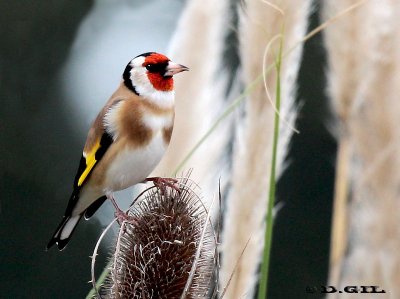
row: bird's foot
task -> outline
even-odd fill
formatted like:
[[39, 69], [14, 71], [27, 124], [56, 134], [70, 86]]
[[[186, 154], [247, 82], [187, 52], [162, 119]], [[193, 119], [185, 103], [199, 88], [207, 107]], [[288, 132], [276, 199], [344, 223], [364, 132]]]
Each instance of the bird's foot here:
[[123, 211], [119, 209], [117, 209], [114, 214], [116, 218], [119, 225], [122, 226], [122, 223], [125, 222], [129, 223], [130, 224], [134, 225], [137, 223], [137, 219], [134, 217], [129, 215]]
[[178, 181], [179, 180], [172, 178], [152, 177], [151, 178], [147, 178], [146, 181], [150, 181], [153, 182], [154, 186], [156, 186], [164, 195], [165, 193], [165, 187], [169, 187], [173, 189], [178, 192], [180, 192], [180, 188], [178, 184], [177, 185]]
[[129, 215], [120, 209], [113, 196], [111, 195], [106, 196], [110, 199], [115, 209], [115, 213], [114, 214], [120, 226], [121, 226], [123, 222], [126, 222], [134, 225], [135, 223], [136, 225], [137, 221], [135, 217]]

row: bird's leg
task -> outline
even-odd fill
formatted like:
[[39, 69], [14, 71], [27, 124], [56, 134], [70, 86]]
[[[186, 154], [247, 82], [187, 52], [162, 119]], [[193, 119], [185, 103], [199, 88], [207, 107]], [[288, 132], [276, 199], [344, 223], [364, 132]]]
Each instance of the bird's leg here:
[[150, 177], [145, 180], [146, 182], [150, 181], [153, 182], [154, 186], [155, 186], [159, 189], [160, 189], [163, 194], [165, 193], [165, 188], [166, 186], [171, 188], [177, 191], [177, 192], [181, 192], [180, 191], [179, 185], [177, 185], [178, 181], [177, 179], [171, 178], [154, 177]]
[[135, 217], [133, 217], [124, 212], [120, 209], [113, 196], [112, 193], [110, 193], [106, 195], [107, 197], [112, 203], [115, 209], [115, 213], [114, 214], [117, 219], [117, 221], [121, 227], [123, 221], [129, 222], [127, 223], [135, 224], [136, 222], [136, 221]]

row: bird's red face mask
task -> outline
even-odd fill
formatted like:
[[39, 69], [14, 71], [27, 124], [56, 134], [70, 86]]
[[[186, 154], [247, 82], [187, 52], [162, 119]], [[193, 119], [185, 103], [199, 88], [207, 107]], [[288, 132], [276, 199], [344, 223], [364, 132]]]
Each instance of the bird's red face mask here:
[[143, 65], [147, 70], [147, 75], [149, 80], [155, 89], [161, 91], [172, 91], [174, 87], [173, 76], [174, 75], [183, 71], [187, 71], [189, 69], [182, 65], [175, 63], [171, 61], [165, 56], [157, 53], [153, 53], [146, 57]]

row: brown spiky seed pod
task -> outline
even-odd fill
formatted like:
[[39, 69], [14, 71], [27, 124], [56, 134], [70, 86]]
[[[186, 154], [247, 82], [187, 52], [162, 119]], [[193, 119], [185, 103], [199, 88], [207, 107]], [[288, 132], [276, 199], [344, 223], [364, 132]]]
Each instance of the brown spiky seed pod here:
[[200, 199], [192, 189], [193, 185], [187, 179], [179, 180], [180, 192], [168, 187], [163, 190], [151, 187], [128, 214], [136, 220], [132, 223], [124, 222], [118, 238], [108, 281], [103, 288], [104, 298], [166, 298], [170, 299], [180, 298], [187, 283], [201, 238], [204, 229], [207, 229], [201, 247], [200, 256], [197, 261], [193, 279], [188, 292], [186, 298], [206, 298], [211, 287], [215, 261], [214, 255], [215, 244], [211, 224], [206, 222], [207, 212]]

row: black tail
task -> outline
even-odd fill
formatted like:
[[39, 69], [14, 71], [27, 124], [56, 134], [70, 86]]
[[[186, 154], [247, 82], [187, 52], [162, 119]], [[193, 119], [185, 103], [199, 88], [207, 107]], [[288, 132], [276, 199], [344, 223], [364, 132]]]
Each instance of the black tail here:
[[93, 216], [94, 214], [106, 200], [108, 198], [105, 196], [103, 196], [99, 198], [87, 208], [84, 214], [86, 220], [87, 220]]
[[74, 216], [64, 216], [60, 224], [57, 228], [52, 238], [49, 242], [46, 248], [47, 250], [51, 248], [54, 244], [57, 244], [59, 250], [63, 250], [69, 241], [71, 236], [80, 220], [82, 216], [82, 214]]
[[73, 192], [70, 199], [66, 210], [63, 218], [61, 222], [57, 228], [52, 238], [49, 242], [46, 248], [49, 249], [55, 244], [57, 244], [59, 250], [64, 249], [68, 242], [77, 225], [84, 214], [86, 219], [90, 218], [104, 202], [107, 198], [104, 196], [100, 197], [85, 210], [80, 214], [72, 216], [74, 209], [79, 199], [80, 188], [76, 188]]

